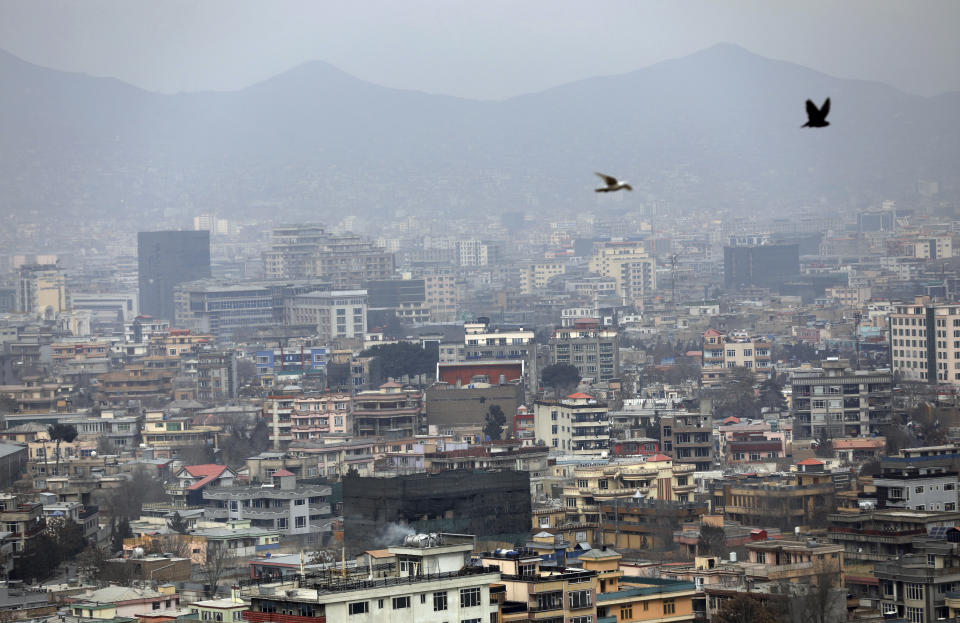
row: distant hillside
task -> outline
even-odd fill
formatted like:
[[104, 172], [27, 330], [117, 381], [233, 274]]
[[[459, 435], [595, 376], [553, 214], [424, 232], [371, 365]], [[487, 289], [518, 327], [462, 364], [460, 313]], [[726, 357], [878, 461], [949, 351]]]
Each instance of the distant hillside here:
[[[634, 182], [636, 200], [664, 197], [696, 209], [735, 207], [751, 210], [828, 200], [872, 199], [903, 194], [919, 179], [939, 180], [944, 188], [957, 188], [960, 155], [960, 93], [930, 98], [908, 95], [882, 84], [834, 78], [794, 64], [766, 59], [727, 44], [624, 75], [595, 78], [500, 102], [481, 102], [381, 87], [357, 79], [322, 62], [312, 62], [238, 92], [155, 95], [120, 82], [44, 69], [0, 51], [0, 209], [113, 210], [150, 214], [161, 209], [253, 211], [266, 204], [290, 217], [348, 210], [362, 216], [393, 209], [450, 211], [567, 208], [594, 204], [592, 170], [608, 171]], [[804, 99], [821, 100], [832, 97], [831, 128], [802, 131]]]

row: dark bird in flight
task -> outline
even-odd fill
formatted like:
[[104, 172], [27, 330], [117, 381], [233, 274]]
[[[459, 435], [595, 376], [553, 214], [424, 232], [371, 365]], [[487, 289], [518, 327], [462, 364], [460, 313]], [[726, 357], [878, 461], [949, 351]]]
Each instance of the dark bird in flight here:
[[597, 172], [596, 175], [603, 179], [606, 185], [606, 186], [594, 189], [597, 192], [609, 192], [618, 191], [624, 189], [630, 191], [634, 190], [627, 182], [619, 181], [614, 177]]
[[814, 102], [808, 99], [806, 102], [806, 110], [808, 117], [808, 122], [800, 127], [825, 127], [831, 125], [826, 119], [830, 110], [830, 98], [828, 97], [823, 104], [822, 107], [818, 109]]

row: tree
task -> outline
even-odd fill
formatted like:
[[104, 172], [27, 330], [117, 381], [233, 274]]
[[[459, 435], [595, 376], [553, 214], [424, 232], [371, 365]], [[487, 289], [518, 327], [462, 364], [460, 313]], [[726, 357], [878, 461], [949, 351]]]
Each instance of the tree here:
[[713, 619], [713, 623], [778, 623], [778, 618], [774, 610], [764, 603], [760, 597], [754, 594], [737, 592], [733, 597], [723, 601]]
[[101, 547], [94, 545], [90, 545], [79, 554], [76, 559], [78, 577], [82, 583], [87, 583], [96, 582], [98, 585], [105, 581], [104, 576], [107, 566], [106, 562], [110, 555]]
[[229, 564], [231, 558], [229, 548], [222, 542], [218, 541], [208, 545], [206, 561], [201, 568], [201, 574], [204, 580], [205, 586], [205, 592], [208, 597], [212, 597], [216, 595], [218, 589], [219, 581]]
[[785, 587], [790, 593], [787, 609], [787, 623], [840, 623], [846, 620], [846, 593], [839, 588], [835, 587], [839, 574], [819, 573], [817, 577], [817, 583], [810, 585], [789, 584]]
[[110, 509], [112, 516], [116, 518], [139, 518], [144, 503], [165, 501], [167, 496], [162, 483], [144, 468], [140, 467], [130, 474], [130, 478], [118, 487], [104, 492], [107, 496], [103, 506]]
[[701, 524], [697, 547], [697, 554], [701, 556], [721, 556], [725, 553], [726, 545], [726, 538], [724, 529], [721, 527]]
[[376, 345], [359, 353], [361, 357], [374, 357], [377, 361], [383, 375], [390, 378], [399, 379], [405, 376], [411, 378], [434, 373], [439, 357], [439, 350], [437, 344], [430, 344], [424, 347], [410, 342], [398, 342], [400, 343]]
[[559, 396], [558, 390], [562, 389], [565, 391], [570, 388], [575, 388], [581, 378], [580, 372], [576, 367], [569, 364], [561, 363], [547, 366], [541, 370], [540, 377], [541, 383], [545, 385], [553, 388], [555, 396]]
[[168, 527], [172, 530], [180, 534], [187, 534], [189, 526], [186, 520], [182, 517], [178, 511], [174, 511], [173, 515], [167, 522]]
[[107, 436], [100, 436], [97, 441], [97, 453], [102, 456], [119, 454], [116, 445]]
[[59, 469], [61, 454], [60, 450], [62, 442], [72, 443], [78, 434], [76, 427], [69, 424], [56, 423], [48, 427], [48, 434], [51, 440], [56, 441], [56, 474], [59, 474]]
[[755, 378], [752, 369], [737, 367], [728, 371], [713, 401], [714, 413], [718, 418], [723, 419], [730, 416], [741, 418], [755, 418], [760, 416], [760, 405], [754, 389]]
[[485, 416], [485, 424], [483, 428], [484, 435], [488, 437], [491, 441], [501, 439], [503, 428], [506, 422], [506, 417], [501, 407], [497, 405], [491, 405], [488, 410]]
[[326, 383], [327, 387], [333, 390], [342, 389], [349, 389], [351, 377], [350, 368], [350, 364], [346, 363], [340, 364], [331, 362], [326, 365]]

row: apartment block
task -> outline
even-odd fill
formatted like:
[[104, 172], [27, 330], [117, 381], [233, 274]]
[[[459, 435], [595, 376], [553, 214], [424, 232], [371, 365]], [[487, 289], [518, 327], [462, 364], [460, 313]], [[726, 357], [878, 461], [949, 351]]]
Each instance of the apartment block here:
[[328, 340], [340, 338], [362, 339], [367, 330], [367, 316], [368, 298], [366, 290], [336, 290], [334, 291], [317, 291], [292, 297], [287, 300], [285, 312], [287, 324], [316, 326], [320, 339]]
[[916, 297], [912, 303], [896, 302], [889, 316], [891, 359], [894, 373], [899, 372], [905, 380], [945, 384], [960, 386], [960, 304], [932, 302], [928, 297]]
[[712, 416], [708, 414], [680, 412], [675, 412], [670, 415], [663, 415], [660, 419], [660, 428], [661, 450], [673, 458], [676, 464], [691, 464], [699, 471], [713, 470], [716, 457]]
[[703, 387], [713, 387], [722, 384], [728, 370], [738, 367], [751, 369], [759, 376], [768, 374], [771, 366], [771, 343], [767, 338], [753, 337], [742, 331], [727, 333], [710, 328], [703, 333], [703, 354], [701, 378]]
[[545, 260], [530, 263], [521, 270], [520, 275], [520, 290], [522, 294], [533, 294], [537, 291], [545, 289], [548, 283], [553, 277], [565, 274], [566, 270], [566, 263], [558, 260]]
[[585, 393], [574, 393], [560, 400], [539, 400], [534, 403], [534, 422], [537, 440], [543, 442], [547, 447], [576, 454], [595, 455], [608, 449], [610, 440], [608, 413], [607, 405]]
[[848, 360], [834, 359], [821, 362], [821, 371], [799, 371], [792, 374], [790, 380], [792, 391], [791, 413], [794, 419], [794, 438], [799, 439], [818, 439], [848, 437], [869, 437], [891, 421], [892, 409], [892, 375], [886, 371], [863, 371], [850, 369]]
[[607, 382], [620, 376], [619, 345], [618, 333], [615, 328], [600, 327], [597, 321], [579, 321], [572, 326], [555, 330], [549, 342], [550, 348], [550, 364], [571, 364], [579, 370], [581, 378], [593, 382]]
[[588, 268], [591, 273], [614, 279], [615, 283], [616, 293], [622, 300], [634, 303], [642, 302], [644, 298], [652, 294], [657, 289], [656, 268], [656, 259], [650, 256], [642, 242], [607, 242], [596, 248], [589, 261]]

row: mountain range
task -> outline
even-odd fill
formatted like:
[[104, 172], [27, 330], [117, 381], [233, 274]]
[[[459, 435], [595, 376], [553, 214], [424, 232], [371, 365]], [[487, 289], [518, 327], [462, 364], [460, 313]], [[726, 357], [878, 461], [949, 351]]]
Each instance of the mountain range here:
[[[322, 62], [310, 62], [243, 90], [166, 95], [145, 91], [119, 81], [45, 69], [0, 51], [0, 209], [9, 214], [30, 210], [55, 214], [125, 214], [145, 219], [164, 211], [271, 216], [290, 220], [318, 216], [435, 213], [457, 215], [472, 211], [597, 209], [593, 171], [602, 171], [629, 180], [637, 190], [626, 202], [659, 201], [677, 210], [764, 213], [826, 202], [841, 208], [911, 195], [918, 179], [938, 181], [944, 191], [957, 191], [960, 156], [960, 92], [928, 98], [907, 94], [879, 83], [837, 78], [791, 63], [764, 58], [732, 45], [725, 44], [626, 74], [588, 79], [502, 101], [479, 101], [388, 88], [365, 82]], [[805, 99], [821, 102], [829, 95], [833, 103], [829, 129], [803, 129]]]

